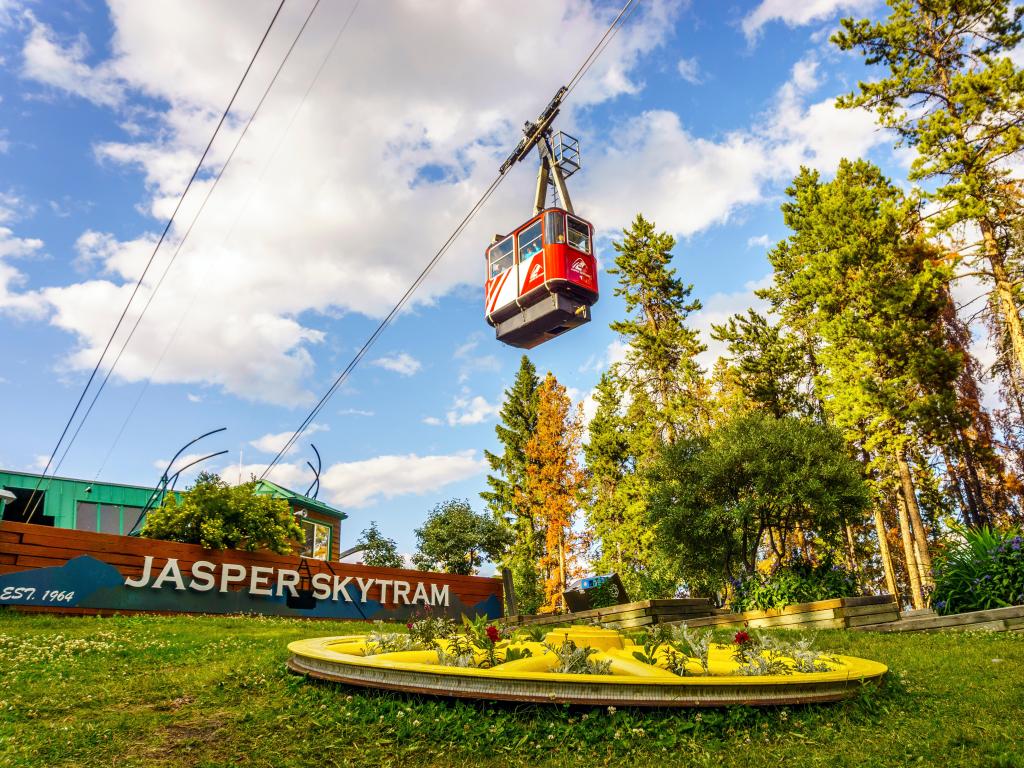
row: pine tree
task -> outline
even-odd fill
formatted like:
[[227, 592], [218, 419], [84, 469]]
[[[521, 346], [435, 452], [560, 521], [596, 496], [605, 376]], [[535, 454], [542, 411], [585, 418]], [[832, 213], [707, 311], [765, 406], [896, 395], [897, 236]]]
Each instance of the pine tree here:
[[712, 325], [711, 338], [727, 343], [730, 357], [735, 367], [736, 382], [749, 402], [779, 418], [790, 415], [808, 415], [815, 410], [809, 392], [810, 371], [801, 345], [797, 339], [778, 325], [771, 325], [766, 318], [750, 308], [746, 315], [738, 314], [731, 317], [723, 325]]
[[495, 519], [511, 531], [513, 543], [498, 565], [511, 570], [518, 610], [522, 613], [536, 613], [543, 600], [543, 590], [537, 566], [542, 550], [541, 535], [531, 507], [522, 502], [527, 476], [526, 446], [536, 430], [539, 380], [534, 366], [527, 356], [523, 355], [512, 387], [505, 392], [505, 400], [500, 413], [501, 420], [495, 429], [502, 453], [483, 452], [493, 472], [486, 477], [490, 490], [480, 494]]
[[592, 542], [591, 563], [596, 573], [618, 573], [628, 594], [633, 597], [659, 596], [674, 591], [674, 579], [665, 569], [658, 569], [658, 554], [654, 547], [654, 531], [645, 518], [650, 484], [645, 474], [636, 472], [636, 453], [650, 451], [647, 447], [636, 448], [636, 440], [646, 432], [627, 420], [622, 383], [610, 372], [605, 372], [595, 390], [596, 411], [589, 425], [589, 439], [583, 449], [586, 462], [588, 495], [586, 505], [587, 528]]
[[773, 287], [764, 292], [785, 317], [796, 316], [803, 327], [812, 328], [825, 342], [819, 357], [823, 369], [815, 384], [834, 423], [869, 456], [879, 482], [893, 489], [897, 497], [900, 524], [915, 606], [923, 605], [920, 585], [930, 578], [930, 557], [910, 462], [921, 434], [959, 426], [955, 383], [964, 363], [960, 355], [948, 348], [942, 329], [942, 313], [949, 268], [936, 251], [918, 237], [918, 209], [870, 163], [842, 161], [834, 181], [823, 185], [816, 172], [803, 169], [788, 192], [792, 200], [783, 206], [786, 222], [795, 233], [768, 255], [776, 269]]
[[584, 476], [577, 459], [581, 449], [582, 433], [582, 413], [580, 409], [573, 410], [571, 401], [564, 388], [549, 371], [538, 391], [536, 430], [525, 446], [526, 480], [521, 496], [522, 502], [544, 533], [544, 549], [538, 565], [544, 578], [545, 607], [551, 611], [558, 606], [569, 578], [576, 573], [580, 539], [573, 533], [573, 523], [581, 502]]
[[939, 181], [930, 196], [941, 205], [941, 213], [931, 219], [936, 231], [949, 233], [962, 222], [974, 222], [981, 232], [981, 249], [994, 290], [996, 312], [1009, 340], [1017, 375], [1024, 369], [1024, 328], [1007, 248], [1008, 228], [1018, 221], [1022, 210], [1020, 182], [1012, 170], [1024, 145], [1024, 73], [1008, 56], [1024, 39], [1024, 8], [1006, 0], [888, 0], [892, 14], [882, 22], [846, 19], [832, 40], [842, 50], [860, 49], [867, 64], [888, 66], [888, 76], [860, 83], [859, 90], [837, 101], [840, 107], [866, 107], [877, 112], [881, 124], [896, 131], [904, 143], [918, 150], [910, 172], [911, 179]]
[[620, 277], [614, 294], [623, 297], [629, 318], [609, 324], [611, 329], [621, 335], [628, 346], [625, 360], [621, 365], [621, 376], [634, 399], [642, 392], [653, 407], [652, 417], [664, 442], [673, 443], [683, 432], [698, 431], [707, 425], [702, 416], [706, 387], [696, 356], [705, 349], [696, 330], [686, 327], [685, 320], [689, 314], [700, 309], [700, 301], [689, 298], [693, 287], [684, 283], [670, 266], [675, 240], [670, 234], [656, 232], [654, 224], [638, 214], [629, 230], [624, 230], [622, 242], [612, 242], [616, 252], [615, 266], [607, 271]]
[[699, 301], [690, 298], [692, 287], [679, 279], [671, 265], [675, 240], [638, 214], [621, 241], [613, 243], [617, 256], [609, 273], [620, 277], [615, 293], [625, 301], [628, 318], [609, 324], [627, 345], [625, 360], [612, 368], [597, 389], [598, 411], [590, 426], [590, 443], [587, 448], [587, 467], [593, 485], [586, 509], [594, 546], [593, 564], [601, 572], [618, 572], [631, 598], [670, 597], [676, 590], [676, 567], [661, 557], [647, 516], [652, 483], [649, 473], [656, 463], [663, 447], [689, 434], [707, 430], [710, 416], [710, 388], [695, 357], [705, 349], [696, 331], [686, 326], [687, 315], [701, 307]]

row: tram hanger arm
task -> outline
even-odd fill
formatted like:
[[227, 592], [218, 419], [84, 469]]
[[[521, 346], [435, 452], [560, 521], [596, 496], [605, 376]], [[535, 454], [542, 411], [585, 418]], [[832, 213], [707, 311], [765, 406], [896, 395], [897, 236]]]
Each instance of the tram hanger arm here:
[[535, 123], [527, 121], [524, 128], [524, 133], [526, 134], [499, 169], [499, 173], [503, 175], [516, 163], [522, 161], [544, 136], [559, 113], [561, 104], [567, 92], [567, 86], [562, 86], [542, 112]]

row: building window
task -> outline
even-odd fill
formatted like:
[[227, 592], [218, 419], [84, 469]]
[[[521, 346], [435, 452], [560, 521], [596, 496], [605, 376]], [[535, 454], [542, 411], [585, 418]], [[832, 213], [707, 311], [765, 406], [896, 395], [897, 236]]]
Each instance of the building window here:
[[91, 502], [78, 501], [76, 507], [75, 528], [78, 530], [94, 532], [98, 530], [99, 508], [99, 504]]
[[325, 524], [302, 519], [300, 523], [305, 535], [305, 541], [302, 552], [303, 556], [321, 560], [330, 560], [330, 526]]
[[121, 522], [120, 507], [105, 504], [100, 506], [99, 519], [99, 532], [117, 535], [121, 534]]
[[142, 514], [143, 508], [130, 506], [123, 506], [123, 528], [122, 533], [127, 536], [134, 530], [140, 519]]

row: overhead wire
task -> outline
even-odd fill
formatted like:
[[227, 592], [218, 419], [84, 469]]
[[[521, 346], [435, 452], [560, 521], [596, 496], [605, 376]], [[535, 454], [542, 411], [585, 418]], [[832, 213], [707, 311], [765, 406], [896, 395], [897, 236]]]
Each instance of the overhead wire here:
[[[303, 33], [320, 4], [320, 0], [316, 0], [310, 8], [301, 26], [238, 136], [227, 157], [216, 174], [213, 183], [209, 186], [188, 227], [164, 267], [163, 271], [133, 325], [113, 362], [109, 367], [73, 434], [65, 446], [63, 453], [54, 470], [54, 475], [58, 471], [90, 414], [110, 378], [148, 311], [170, 270], [187, 242], [195, 226], [261, 109]], [[133, 405], [131, 413], [136, 409]]]
[[[228, 242], [234, 232], [257, 189], [261, 186], [269, 169], [273, 164], [298, 115], [334, 53], [362, 0], [356, 0], [322, 59], [318, 68], [280, 135], [272, 153], [264, 164], [259, 176], [254, 184], [250, 185], [246, 198], [238, 209], [230, 228], [225, 234], [221, 242], [222, 246]], [[189, 304], [179, 318], [159, 357], [150, 372], [114, 438], [97, 470], [94, 481], [99, 477], [117, 446], [152, 381], [181, 330], [185, 320], [194, 306], [199, 296], [199, 288], [192, 294]]]
[[33, 502], [84, 400], [145, 279], [161, 246], [165, 240], [188, 193], [199, 174], [211, 149], [255, 63], [279, 16], [286, 0], [281, 0], [278, 5], [242, 75], [218, 121], [210, 138], [202, 153], [163, 230], [134, 286], [132, 291], [70, 415], [26, 504], [29, 511], [26, 519], [30, 521], [39, 505], [39, 499]]
[[[265, 479], [287, 453], [324, 407], [330, 398], [344, 382], [419, 287], [504, 179], [509, 169], [505, 168], [498, 175], [427, 264], [347, 365], [338, 375], [330, 387], [260, 475], [260, 480]], [[610, 43], [620, 26], [636, 4], [636, 0], [628, 0], [565, 87], [563, 100], [587, 73], [593, 64]], [[538, 126], [528, 140], [533, 141], [542, 130], [542, 126]]]

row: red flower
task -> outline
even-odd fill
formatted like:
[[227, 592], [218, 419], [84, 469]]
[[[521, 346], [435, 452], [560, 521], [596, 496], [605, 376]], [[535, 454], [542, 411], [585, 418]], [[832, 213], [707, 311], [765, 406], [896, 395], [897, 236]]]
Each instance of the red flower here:
[[486, 633], [488, 638], [491, 642], [495, 643], [499, 640], [500, 636], [500, 632], [495, 626], [491, 625], [486, 628]]
[[407, 629], [411, 630], [413, 627], [413, 623], [410, 622], [406, 624]]
[[742, 645], [750, 642], [750, 637], [748, 633], [744, 631], [740, 631], [735, 634], [734, 638], [734, 642], [737, 644]]

